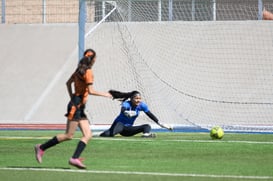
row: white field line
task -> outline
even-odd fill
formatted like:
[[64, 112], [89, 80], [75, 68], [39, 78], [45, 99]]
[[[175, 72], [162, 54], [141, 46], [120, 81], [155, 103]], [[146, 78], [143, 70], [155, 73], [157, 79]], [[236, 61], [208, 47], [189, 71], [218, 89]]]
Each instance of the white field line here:
[[[216, 140], [159, 140], [157, 141], [172, 142], [187, 142], [206, 143], [237, 143], [254, 144], [273, 144], [273, 142], [267, 142], [249, 141], [234, 141]], [[153, 141], [156, 139], [152, 138], [151, 139], [145, 138], [141, 139], [123, 138], [114, 137], [116, 138], [97, 137], [93, 137], [92, 139], [97, 140], [103, 140], [108, 141], [106, 140], [113, 141], [129, 141], [142, 142]], [[31, 139], [35, 139], [39, 140], [48, 139], [52, 138], [54, 135], [50, 136], [52, 137], [38, 137], [40, 136], [35, 137], [31, 137], [25, 136], [27, 137], [21, 136], [23, 137], [17, 136], [0, 136], [0, 140], [14, 140]], [[81, 139], [79, 138], [73, 138], [76, 139]]]
[[214, 178], [222, 178], [241, 179], [253, 179], [257, 180], [257, 179], [261, 180], [266, 179], [273, 179], [273, 177], [269, 176], [250, 176], [230, 175], [219, 175], [201, 174], [197, 174], [177, 173], [169, 173], [149, 172], [141, 172], [121, 171], [102, 171], [88, 170], [84, 170], [64, 169], [57, 169], [39, 168], [0, 168], [0, 170], [5, 170], [24, 171], [37, 171], [56, 172], [64, 172], [83, 173], [88, 173], [107, 174], [115, 174], [134, 175], [146, 175], [163, 176], [182, 177], [195, 177]]
[[232, 141], [216, 140], [163, 140], [166, 141], [181, 142], [203, 142], [207, 143], [210, 142], [216, 143], [214, 142], [224, 143], [222, 142], [227, 143], [238, 143], [253, 144], [273, 144], [273, 142], [266, 142], [250, 141]]

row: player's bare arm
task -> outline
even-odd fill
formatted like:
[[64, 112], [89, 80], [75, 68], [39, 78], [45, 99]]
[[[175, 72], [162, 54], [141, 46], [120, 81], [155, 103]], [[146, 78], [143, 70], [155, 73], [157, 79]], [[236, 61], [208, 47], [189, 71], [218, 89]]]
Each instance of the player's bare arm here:
[[73, 94], [72, 89], [72, 83], [74, 82], [72, 76], [73, 78], [73, 74], [68, 80], [66, 83], [68, 93], [69, 93], [70, 98], [72, 98]]
[[110, 93], [106, 92], [100, 92], [95, 90], [92, 84], [91, 84], [89, 85], [88, 86], [88, 91], [90, 95], [101, 96], [105, 97], [112, 98], [112, 95]]

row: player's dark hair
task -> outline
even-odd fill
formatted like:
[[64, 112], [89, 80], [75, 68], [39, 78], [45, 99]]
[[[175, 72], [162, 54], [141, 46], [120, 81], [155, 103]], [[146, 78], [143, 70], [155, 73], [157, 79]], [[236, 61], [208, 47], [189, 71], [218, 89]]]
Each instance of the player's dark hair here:
[[83, 56], [87, 56], [85, 55], [89, 52], [92, 52], [93, 55], [91, 56], [94, 57], [96, 56], [96, 52], [92, 49], [86, 49], [83, 54]]
[[93, 68], [92, 67], [94, 63], [94, 59], [96, 55], [96, 52], [92, 49], [87, 49], [84, 54], [84, 55], [88, 52], [92, 52], [92, 55], [87, 57], [88, 56], [84, 56], [79, 62], [76, 72], [80, 73], [80, 75], [84, 75], [87, 69]]
[[134, 98], [137, 94], [139, 94], [141, 93], [135, 90], [130, 92], [122, 92], [115, 90], [109, 90], [108, 92], [112, 95], [113, 99], [117, 99], [123, 102], [130, 98], [130, 99]]

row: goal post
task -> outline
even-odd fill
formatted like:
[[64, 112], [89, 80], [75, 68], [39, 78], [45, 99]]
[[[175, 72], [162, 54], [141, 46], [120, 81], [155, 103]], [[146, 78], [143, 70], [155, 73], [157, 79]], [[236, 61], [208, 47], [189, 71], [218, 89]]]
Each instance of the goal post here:
[[[116, 2], [114, 1], [100, 1], [102, 5], [101, 6], [101, 13], [102, 19], [97, 22], [95, 22], [95, 7], [96, 1], [93, 1], [79, 0], [79, 15], [78, 30], [79, 34], [78, 43], [78, 55], [79, 59], [81, 59], [84, 51], [85, 51], [85, 38], [87, 37], [103, 22], [115, 11], [116, 7]], [[104, 13], [106, 13], [105, 8], [106, 10], [106, 5], [107, 3], [113, 6], [112, 10], [107, 14]], [[93, 26], [92, 24], [91, 28], [87, 28], [86, 24], [89, 22], [85, 22], [88, 20], [87, 18], [93, 22]], [[88, 8], [86, 4], [90, 4]], [[89, 16], [87, 16], [87, 13], [89, 13]]]
[[79, 14], [78, 31], [78, 36], [79, 34], [78, 43], [78, 54], [79, 60], [81, 59], [83, 54], [85, 50], [85, 32], [86, 10], [86, 1], [84, 0], [79, 0]]
[[[93, 5], [93, 16], [95, 21], [85, 22], [85, 33], [89, 32], [84, 39], [86, 48], [94, 48], [99, 56], [95, 66], [96, 82], [94, 86], [99, 90], [105, 90], [114, 89], [122, 91], [138, 90], [142, 93], [143, 99], [148, 105], [151, 111], [158, 117], [161, 122], [171, 124], [177, 129], [209, 129], [214, 126], [221, 126], [228, 131], [263, 132], [273, 132], [273, 78], [272, 74], [273, 64], [272, 32], [273, 26], [269, 21], [263, 21], [258, 19], [260, 11], [258, 0], [219, 0], [215, 1], [207, 0], [178, 0], [151, 0], [147, 1], [141, 0], [116, 0], [114, 4], [110, 1], [86, 1], [86, 5]], [[90, 96], [88, 104], [92, 124], [110, 125], [120, 110], [120, 102]], [[136, 124], [151, 122], [145, 115], [141, 115], [136, 122]], [[268, 1], [263, 1], [263, 7], [270, 11], [273, 7]], [[87, 17], [91, 15], [87, 11]]]

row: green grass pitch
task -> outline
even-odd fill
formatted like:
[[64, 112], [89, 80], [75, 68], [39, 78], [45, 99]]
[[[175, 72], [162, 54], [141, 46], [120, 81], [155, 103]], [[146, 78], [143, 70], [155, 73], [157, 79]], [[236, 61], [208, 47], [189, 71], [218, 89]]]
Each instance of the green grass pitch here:
[[95, 137], [88, 144], [81, 157], [85, 158], [84, 163], [88, 168], [85, 170], [80, 170], [68, 165], [68, 160], [72, 155], [80, 137], [80, 131], [75, 135], [75, 139], [55, 146], [47, 150], [44, 155], [42, 164], [37, 163], [34, 156], [34, 145], [42, 142], [63, 131], [48, 131], [0, 130], [0, 172], [1, 180], [6, 181], [16, 181], [20, 180], [35, 181], [42, 181], [63, 180], [67, 181], [84, 180], [115, 180], [120, 181], [149, 180], [162, 181], [185, 180], [189, 181], [244, 180], [273, 180], [273, 134], [244, 134], [226, 133], [223, 139], [219, 140], [212, 140], [208, 133], [157, 133], [157, 138], [143, 138], [139, 135], [132, 137], [99, 138]]

